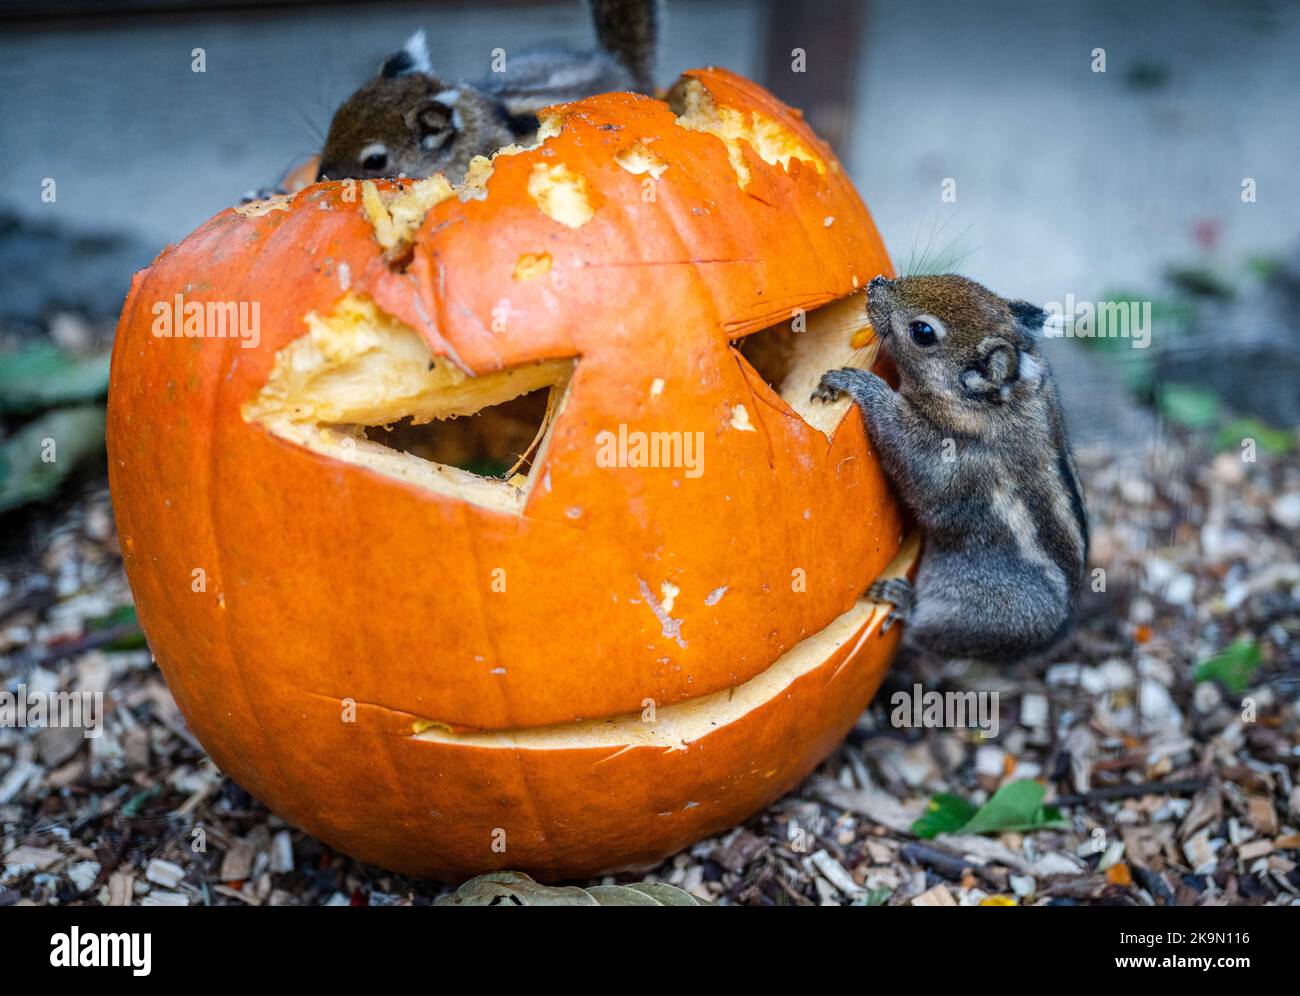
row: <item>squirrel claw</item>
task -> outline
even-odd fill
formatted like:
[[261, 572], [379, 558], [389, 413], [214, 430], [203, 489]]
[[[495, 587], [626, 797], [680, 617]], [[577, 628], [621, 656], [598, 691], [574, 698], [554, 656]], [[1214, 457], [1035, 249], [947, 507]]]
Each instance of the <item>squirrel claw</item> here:
[[820, 385], [810, 396], [810, 400], [815, 401], [819, 401], [828, 403], [833, 402], [839, 397], [840, 391], [830, 389]]
[[844, 379], [842, 370], [831, 370], [823, 374], [817, 387], [812, 394], [810, 400], [820, 401], [829, 403], [836, 401], [847, 388], [847, 384]]
[[887, 632], [896, 621], [906, 623], [912, 614], [915, 600], [915, 590], [907, 578], [892, 578], [875, 582], [866, 590], [866, 597], [873, 600], [890, 604], [891, 608], [881, 626], [881, 632]]

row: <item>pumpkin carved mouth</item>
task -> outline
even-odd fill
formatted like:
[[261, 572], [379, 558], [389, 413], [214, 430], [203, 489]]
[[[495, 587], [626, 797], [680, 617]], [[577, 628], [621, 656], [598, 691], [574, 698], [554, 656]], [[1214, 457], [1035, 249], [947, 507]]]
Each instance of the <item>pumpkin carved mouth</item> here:
[[[827, 664], [846, 643], [854, 644], [846, 658], [851, 661], [863, 642], [881, 636], [880, 628], [891, 607], [863, 596], [829, 625], [795, 645], [758, 675], [735, 687], [658, 708], [651, 722], [640, 712], [593, 720], [584, 720], [530, 728], [483, 731], [454, 729], [450, 724], [420, 719], [413, 722], [413, 738], [424, 742], [511, 750], [609, 749], [618, 751], [641, 747], [678, 751], [745, 717], [784, 694], [791, 685]], [[909, 575], [915, 564], [922, 544], [919, 532], [909, 535], [892, 561], [880, 574], [880, 581]], [[828, 686], [839, 674], [839, 666], [824, 678]]]

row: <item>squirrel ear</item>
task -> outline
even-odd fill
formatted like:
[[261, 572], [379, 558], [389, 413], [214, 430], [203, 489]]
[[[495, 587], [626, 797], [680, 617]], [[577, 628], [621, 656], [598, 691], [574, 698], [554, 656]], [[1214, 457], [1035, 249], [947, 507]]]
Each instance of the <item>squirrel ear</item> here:
[[424, 101], [407, 111], [404, 117], [410, 132], [423, 149], [431, 152], [450, 138], [459, 125], [457, 112], [436, 98]]
[[414, 73], [433, 74], [427, 46], [427, 41], [424, 30], [419, 29], [409, 37], [401, 50], [387, 57], [380, 67], [380, 77], [391, 78]]
[[1021, 300], [1009, 301], [1009, 305], [1012, 315], [1018, 324], [1030, 335], [1037, 335], [1043, 331], [1045, 322], [1048, 316], [1047, 312], [1029, 302]]
[[1019, 353], [1015, 344], [1002, 337], [988, 337], [979, 344], [976, 361], [963, 370], [959, 378], [961, 386], [968, 396], [975, 398], [991, 399], [994, 395], [1006, 395], [1010, 390], [1010, 386], [1019, 378]]

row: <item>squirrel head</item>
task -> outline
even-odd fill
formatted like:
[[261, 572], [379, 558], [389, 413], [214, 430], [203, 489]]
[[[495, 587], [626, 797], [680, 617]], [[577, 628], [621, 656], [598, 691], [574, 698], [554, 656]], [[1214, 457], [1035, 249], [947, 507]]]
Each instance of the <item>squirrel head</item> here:
[[423, 30], [412, 35], [403, 48], [383, 61], [378, 76], [359, 88], [334, 114], [322, 153], [317, 180], [406, 176], [422, 178], [447, 167], [456, 159], [456, 140], [463, 127], [460, 88], [436, 78], [431, 69]]
[[994, 406], [1012, 405], [1036, 393], [1045, 375], [1038, 347], [1047, 313], [1028, 302], [1005, 300], [976, 282], [954, 274], [872, 279], [867, 288], [867, 312], [875, 331], [900, 373], [900, 388], [933, 409], [970, 412]]

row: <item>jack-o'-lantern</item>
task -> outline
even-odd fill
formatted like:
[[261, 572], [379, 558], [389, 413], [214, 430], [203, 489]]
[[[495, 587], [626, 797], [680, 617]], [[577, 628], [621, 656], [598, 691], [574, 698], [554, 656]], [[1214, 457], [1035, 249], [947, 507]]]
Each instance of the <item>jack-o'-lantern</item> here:
[[509, 866], [550, 880], [646, 865], [748, 816], [802, 780], [846, 732], [878, 686], [899, 634], [880, 627], [887, 608], [860, 597], [872, 579], [908, 570], [915, 552], [855, 407], [809, 400], [821, 372], [850, 360], [866, 282], [890, 266], [867, 212], [834, 156], [796, 114], [758, 87], [721, 70], [690, 72], [667, 100], [608, 94], [548, 111], [536, 144], [478, 160], [458, 189], [442, 179], [325, 183], [219, 214], [137, 276], [122, 314], [113, 361], [109, 422], [111, 480], [125, 563], [147, 639], [192, 730], [223, 770], [281, 815], [346, 853], [405, 873], [451, 879]]

